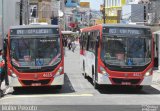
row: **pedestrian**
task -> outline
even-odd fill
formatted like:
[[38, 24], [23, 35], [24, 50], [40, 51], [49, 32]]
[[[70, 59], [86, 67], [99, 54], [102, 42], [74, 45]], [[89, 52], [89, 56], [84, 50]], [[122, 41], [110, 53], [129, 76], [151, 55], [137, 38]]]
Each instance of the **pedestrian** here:
[[64, 54], [65, 56], [66, 52], [67, 42], [67, 37], [64, 37], [63, 42]]
[[76, 44], [74, 40], [72, 43], [72, 52], [74, 52], [76, 48]]
[[3, 95], [3, 92], [1, 88], [1, 85], [4, 79], [4, 67], [5, 63], [2, 56], [3, 56], [2, 49], [0, 49], [0, 97], [4, 96]]
[[65, 37], [63, 37], [63, 47], [67, 47], [67, 38]]
[[67, 47], [67, 38], [65, 36], [64, 41], [64, 47]]
[[72, 46], [71, 41], [68, 37], [68, 49], [71, 50], [71, 44]]

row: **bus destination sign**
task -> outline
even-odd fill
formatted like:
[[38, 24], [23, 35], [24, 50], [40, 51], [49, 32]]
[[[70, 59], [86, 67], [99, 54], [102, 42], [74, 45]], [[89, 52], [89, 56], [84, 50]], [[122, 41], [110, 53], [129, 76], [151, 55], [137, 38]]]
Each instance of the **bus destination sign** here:
[[142, 30], [134, 29], [130, 29], [116, 28], [109, 28], [109, 33], [112, 34], [126, 34], [135, 35], [140, 34], [144, 34]]
[[34, 29], [28, 28], [30, 29], [12, 29], [11, 31], [11, 35], [37, 35], [50, 34], [58, 34], [58, 29], [56, 28], [53, 29], [49, 28], [51, 29], [47, 28], [43, 28], [45, 29], [40, 28]]
[[149, 33], [147, 29], [141, 29], [137, 28], [139, 29], [135, 28], [121, 28], [117, 27], [119, 28], [104, 28], [103, 32], [105, 33], [112, 34], [117, 34], [118, 36], [118, 34], [122, 35], [120, 34], [125, 35], [123, 34], [128, 35], [145, 35]]

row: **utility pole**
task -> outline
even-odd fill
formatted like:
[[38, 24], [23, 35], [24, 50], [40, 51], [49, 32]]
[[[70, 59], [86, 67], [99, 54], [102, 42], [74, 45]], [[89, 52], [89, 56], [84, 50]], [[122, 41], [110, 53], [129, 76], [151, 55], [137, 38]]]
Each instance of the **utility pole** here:
[[24, 24], [23, 23], [22, 13], [23, 9], [23, 0], [20, 0], [20, 25]]
[[104, 0], [103, 11], [103, 23], [105, 24], [106, 23], [106, 19], [105, 10], [106, 0]]

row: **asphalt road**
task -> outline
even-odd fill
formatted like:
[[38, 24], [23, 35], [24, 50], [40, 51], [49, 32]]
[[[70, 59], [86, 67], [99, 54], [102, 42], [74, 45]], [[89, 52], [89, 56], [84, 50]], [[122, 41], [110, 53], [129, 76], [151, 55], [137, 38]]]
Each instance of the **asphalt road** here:
[[[109, 109], [106, 111], [113, 111], [111, 110], [118, 111], [126, 111], [141, 111], [144, 107], [144, 105], [153, 105], [151, 106], [158, 108], [154, 111], [158, 111], [160, 110], [160, 106], [154, 106], [156, 105], [160, 105], [160, 85], [158, 81], [157, 77], [160, 77], [157, 71], [155, 75], [155, 78], [156, 82], [154, 81], [152, 85], [153, 86], [148, 86], [144, 87], [142, 91], [137, 91], [132, 88], [127, 87], [103, 86], [99, 90], [95, 90], [92, 85], [91, 79], [90, 78], [86, 79], [84, 79], [79, 67], [79, 52], [78, 48], [74, 53], [72, 51], [68, 51], [68, 49], [67, 49], [65, 57], [65, 83], [61, 90], [57, 90], [53, 87], [33, 88], [29, 89], [25, 88], [15, 91], [11, 88], [9, 89], [9, 93], [2, 98], [0, 100], [0, 104], [4, 106], [5, 105], [51, 105], [49, 106], [36, 106], [40, 109], [37, 111], [43, 111], [43, 109], [47, 108], [47, 111], [53, 111], [49, 109], [55, 109], [56, 111], [60, 110], [61, 111], [65, 110], [66, 111], [75, 111], [73, 110], [82, 111], [86, 111], [84, 110], [91, 111], [89, 110], [95, 111], [100, 110], [98, 111]], [[59, 107], [54, 105], [68, 105]], [[84, 106], [81, 105], [86, 105]], [[117, 105], [115, 106], [112, 105]], [[139, 105], [137, 106], [134, 105]]]

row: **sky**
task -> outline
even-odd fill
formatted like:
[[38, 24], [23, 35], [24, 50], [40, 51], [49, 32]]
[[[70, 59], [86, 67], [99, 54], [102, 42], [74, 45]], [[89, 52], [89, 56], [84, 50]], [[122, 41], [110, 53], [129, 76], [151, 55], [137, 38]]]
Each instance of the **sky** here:
[[100, 10], [100, 5], [104, 3], [102, 2], [105, 0], [80, 0], [80, 2], [90, 2], [91, 7], [90, 5], [91, 9]]

